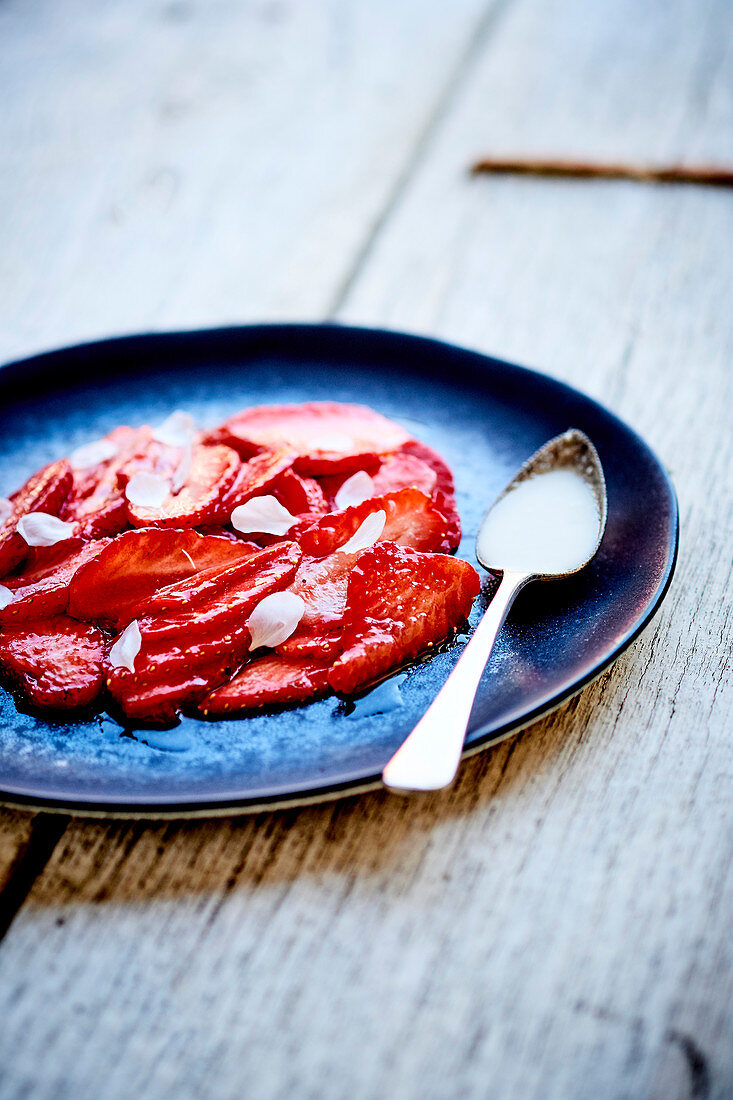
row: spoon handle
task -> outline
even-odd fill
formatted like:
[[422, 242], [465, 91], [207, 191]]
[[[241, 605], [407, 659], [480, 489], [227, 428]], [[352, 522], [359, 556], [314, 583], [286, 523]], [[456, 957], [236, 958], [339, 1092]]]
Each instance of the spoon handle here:
[[416, 726], [384, 768], [383, 779], [386, 786], [395, 791], [437, 790], [448, 786], [454, 779], [462, 753], [466, 730], [478, 685], [500, 629], [516, 595], [532, 575], [506, 571], [489, 606], [444, 685]]

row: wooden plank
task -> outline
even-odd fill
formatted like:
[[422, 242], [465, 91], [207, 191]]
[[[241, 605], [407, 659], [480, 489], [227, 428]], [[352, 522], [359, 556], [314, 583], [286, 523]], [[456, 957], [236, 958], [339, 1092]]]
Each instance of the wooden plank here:
[[8, 810], [0, 813], [0, 898], [15, 865], [19, 855], [27, 844], [30, 836], [31, 830], [32, 815]]
[[[730, 840], [731, 704], [723, 678], [732, 624], [721, 603], [729, 578], [730, 518], [715, 499], [730, 466], [730, 439], [722, 431], [730, 404], [730, 210], [726, 197], [691, 191], [466, 179], [462, 168], [486, 147], [485, 115], [519, 120], [546, 112], [547, 134], [576, 133], [586, 113], [602, 131], [632, 71], [638, 93], [648, 68], [653, 93], [628, 130], [630, 140], [674, 144], [684, 154], [707, 132], [712, 153], [726, 148], [725, 67], [710, 60], [728, 47], [724, 6], [680, 4], [645, 9], [540, 1], [511, 9], [439, 126], [347, 287], [341, 316], [434, 332], [538, 364], [604, 398], [645, 433], [672, 469], [682, 498], [684, 533], [679, 576], [657, 624], [595, 686], [527, 733], [468, 763], [453, 791], [410, 802], [378, 793], [337, 805], [219, 823], [144, 826], [73, 823], [0, 949], [0, 1092], [14, 1096], [286, 1097], [652, 1097], [724, 1097], [731, 1092]], [[622, 75], [590, 79], [610, 52]], [[660, 137], [656, 99], [663, 93], [669, 126]]]
[[196, 326], [322, 314], [423, 133], [470, 42], [493, 8], [492, 0], [458, 0], [423, 11], [421, 0], [403, 0], [398, 14], [389, 0], [291, 3], [279, 0], [137, 3], [120, 0], [90, 7], [83, 0], [29, 5], [10, 0], [0, 10], [2, 81], [0, 203], [4, 243], [0, 260], [0, 361], [49, 346], [127, 331]]

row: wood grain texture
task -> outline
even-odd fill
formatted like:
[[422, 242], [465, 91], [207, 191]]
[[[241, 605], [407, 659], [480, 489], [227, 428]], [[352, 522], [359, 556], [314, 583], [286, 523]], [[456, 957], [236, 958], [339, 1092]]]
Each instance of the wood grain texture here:
[[732, 820], [730, 549], [733, 519], [727, 481], [731, 460], [731, 202], [727, 194], [626, 184], [468, 179], [465, 169], [487, 148], [606, 156], [723, 157], [733, 137], [729, 22], [724, 2], [590, 5], [578, 0], [511, 4], [474, 52], [396, 186], [384, 215], [372, 222], [347, 274], [330, 284], [342, 318], [430, 332], [544, 368], [607, 402], [646, 436], [672, 471], [680, 494], [683, 535], [677, 578], [656, 623], [599, 681], [544, 721], [463, 767], [454, 790], [409, 801], [378, 793], [328, 806], [231, 821], [177, 825], [70, 823], [0, 948], [0, 1095], [9, 1097], [306, 1098], [455, 1097], [500, 1100], [726, 1099], [733, 1095]]
[[2, 220], [0, 360], [61, 344], [121, 332], [312, 316], [323, 313], [429, 123], [467, 49], [493, 11], [493, 0], [452, 0], [450, 5], [433, 4], [426, 18], [421, 0], [401, 0], [398, 12], [389, 0], [299, 0], [156, 0], [150, 3], [118, 0], [91, 6], [83, 0], [43, 1], [30, 7], [21, 0], [6, 0], [1, 7], [0, 216]]

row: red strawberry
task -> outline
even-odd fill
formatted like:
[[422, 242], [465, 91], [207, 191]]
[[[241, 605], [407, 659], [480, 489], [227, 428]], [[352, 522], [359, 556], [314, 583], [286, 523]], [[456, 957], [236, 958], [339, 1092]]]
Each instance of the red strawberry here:
[[286, 470], [283, 474], [272, 491], [278, 500], [292, 515], [315, 514], [323, 514], [329, 511], [328, 503], [321, 487], [316, 479], [308, 478], [302, 478], [291, 470]]
[[275, 446], [290, 446], [298, 453], [294, 469], [301, 474], [325, 474], [362, 468], [365, 457], [395, 450], [411, 437], [401, 427], [373, 410], [364, 406], [326, 402], [312, 402], [299, 405], [261, 406], [247, 409], [230, 419], [220, 428], [206, 437], [206, 442], [225, 442], [245, 457]]
[[283, 587], [293, 578], [301, 553], [295, 544], [283, 544], [255, 555], [251, 560], [217, 574], [212, 570], [158, 592], [149, 602], [139, 623], [141, 647], [134, 660], [135, 672], [120, 667], [110, 669], [107, 681], [109, 691], [129, 717], [163, 720], [171, 718], [179, 707], [195, 702], [239, 667], [249, 648], [250, 635], [245, 623], [254, 608], [266, 595]]
[[37, 706], [57, 710], [66, 710], [87, 706], [94, 702], [103, 686], [104, 637], [98, 629], [61, 615], [14, 630], [4, 630], [0, 635], [0, 667], [11, 682], [21, 689], [30, 702]]
[[60, 460], [50, 464], [33, 475], [11, 498], [12, 511], [5, 522], [0, 525], [0, 577], [4, 576], [25, 559], [28, 551], [28, 544], [16, 530], [18, 521], [25, 515], [31, 512], [43, 512], [54, 516], [58, 515], [71, 489], [73, 482], [73, 473], [67, 460]]
[[107, 682], [113, 697], [129, 719], [148, 724], [162, 725], [174, 723], [182, 708], [197, 703], [214, 687], [229, 679], [238, 666], [225, 659], [211, 662], [194, 668], [182, 667], [167, 671], [162, 675], [134, 679], [132, 674], [127, 673], [127, 678], [109, 676]]
[[124, 480], [121, 476], [123, 470], [132, 462], [141, 462], [153, 442], [152, 429], [146, 426], [137, 429], [122, 425], [103, 437], [117, 448], [116, 454], [92, 467], [74, 472], [74, 486], [65, 505], [63, 519], [79, 521], [81, 536], [88, 538], [117, 534], [128, 526], [127, 503], [124, 494]]
[[270, 593], [284, 589], [292, 582], [301, 559], [301, 551], [295, 543], [282, 543], [262, 551], [220, 573], [213, 569], [190, 579], [157, 592], [151, 599], [141, 605], [138, 613], [144, 617], [140, 625], [141, 632], [151, 645], [160, 645], [166, 639], [173, 639], [187, 645], [210, 636], [222, 636], [245, 622], [256, 605]]
[[274, 451], [266, 451], [240, 464], [236, 477], [215, 510], [209, 518], [216, 522], [228, 522], [234, 509], [255, 496], [272, 493], [274, 486], [290, 473], [289, 468], [292, 464], [294, 455], [290, 449], [279, 449]]
[[68, 613], [78, 619], [86, 619], [119, 629], [136, 617], [138, 610], [157, 590], [213, 567], [226, 568], [251, 556], [250, 544], [234, 542], [222, 536], [201, 534], [195, 531], [150, 528], [125, 532], [116, 538], [93, 560], [83, 565], [73, 577], [69, 592]]
[[47, 618], [65, 612], [68, 602], [70, 581], [80, 567], [100, 552], [111, 540], [105, 539], [89, 542], [73, 537], [50, 547], [32, 547], [22, 574], [5, 579], [5, 586], [15, 594], [12, 603], [0, 610], [0, 625], [13, 626], [20, 623]]
[[[192, 451], [191, 467], [183, 487], [176, 493], [171, 492], [161, 506], [157, 508], [128, 503], [128, 514], [131, 524], [136, 527], [156, 526], [161, 527], [179, 527], [205, 524], [209, 519], [216, 521], [222, 501], [234, 481], [240, 466], [239, 456], [227, 446], [195, 446]], [[160, 463], [144, 467], [167, 476], [160, 469]], [[126, 472], [131, 473], [128, 465]]]
[[439, 454], [422, 442], [413, 439], [406, 442], [401, 448], [401, 453], [417, 458], [432, 468], [436, 475], [436, 482], [432, 491], [432, 498], [446, 519], [447, 531], [444, 540], [436, 549], [442, 552], [452, 552], [457, 548], [461, 540], [461, 524], [455, 501], [455, 490], [452, 472]]
[[305, 521], [292, 528], [288, 535], [300, 543], [305, 554], [322, 557], [334, 552], [348, 541], [368, 516], [379, 511], [386, 512], [386, 522], [378, 541], [390, 541], [425, 551], [435, 550], [446, 537], [446, 522], [442, 514], [425, 494], [416, 489], [409, 488], [373, 498], [339, 512], [331, 513], [309, 525]]
[[303, 702], [329, 693], [327, 678], [329, 663], [315, 661], [301, 662], [288, 662], [275, 655], [268, 655], [246, 665], [232, 680], [208, 694], [200, 704], [199, 710], [206, 717], [224, 716], [266, 705]]
[[328, 677], [331, 687], [338, 692], [349, 694], [383, 677], [392, 670], [415, 658], [424, 650], [443, 640], [467, 618], [480, 586], [478, 575], [470, 564], [446, 555], [426, 554], [384, 543], [363, 552], [350, 575], [343, 635], [344, 651], [335, 663]]
[[313, 658], [319, 660], [332, 659], [339, 655], [342, 650], [341, 631], [338, 627], [334, 632], [314, 632], [300, 629], [283, 643], [276, 647], [276, 653], [285, 659], [291, 661], [303, 660]]
[[[437, 475], [433, 468], [416, 456], [400, 450], [394, 453], [383, 456], [379, 465], [369, 472], [372, 483], [372, 496], [379, 496], [410, 487], [418, 489], [430, 497], [436, 485]], [[341, 475], [323, 479], [324, 489], [328, 489], [328, 495], [332, 506], [330, 510], [336, 510], [335, 498], [340, 488], [352, 475]]]

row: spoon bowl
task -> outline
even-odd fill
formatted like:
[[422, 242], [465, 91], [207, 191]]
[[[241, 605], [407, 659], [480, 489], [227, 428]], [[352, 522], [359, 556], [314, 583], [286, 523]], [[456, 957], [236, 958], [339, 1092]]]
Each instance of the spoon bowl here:
[[[578, 429], [572, 428], [548, 441], [526, 461], [488, 509], [479, 527], [476, 542], [476, 556], [481, 566], [493, 573], [526, 572], [534, 579], [556, 579], [577, 573], [595, 556], [604, 533], [607, 516], [607, 491], [602, 466], [596, 450], [588, 437]], [[499, 513], [503, 524], [512, 523], [515, 529], [511, 532], [514, 541], [523, 540], [518, 552], [506, 539], [497, 544], [486, 537]], [[564, 568], [556, 567], [561, 555], [548, 554], [547, 540], [553, 536], [555, 546], [574, 538], [574, 545], [568, 548]], [[579, 536], [578, 523], [585, 523], [584, 538]], [[552, 530], [537, 530], [543, 520]], [[550, 493], [537, 494], [545, 484], [550, 488]], [[544, 540], [543, 552], [537, 547], [538, 539]], [[522, 488], [522, 501], [516, 494]], [[502, 560], [501, 549], [508, 551]]]
[[570, 577], [588, 564], [598, 550], [605, 530], [607, 511], [606, 487], [601, 462], [591, 441], [583, 432], [572, 428], [548, 441], [525, 462], [484, 516], [477, 535], [476, 555], [483, 568], [501, 576], [500, 584], [450, 676], [422, 718], [385, 767], [382, 780], [389, 789], [399, 792], [440, 789], [449, 785], [456, 775], [476, 690], [502, 624], [518, 592], [531, 581]]

